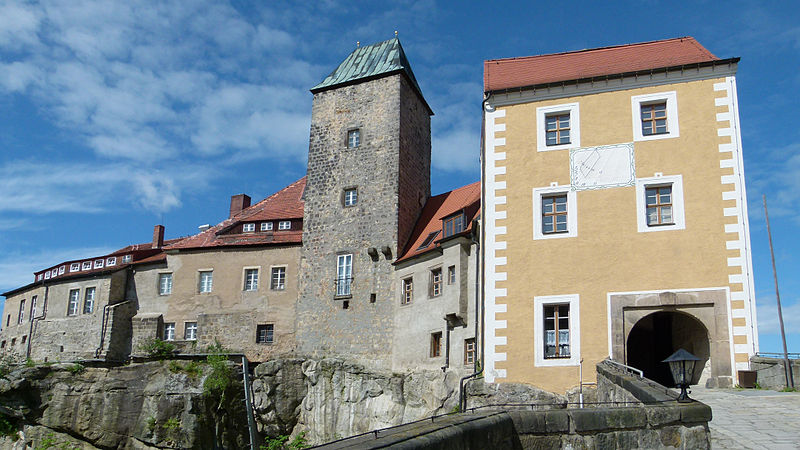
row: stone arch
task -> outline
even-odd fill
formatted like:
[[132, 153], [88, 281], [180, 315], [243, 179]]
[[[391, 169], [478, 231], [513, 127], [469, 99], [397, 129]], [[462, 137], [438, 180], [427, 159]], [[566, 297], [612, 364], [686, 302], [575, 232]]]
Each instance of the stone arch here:
[[662, 361], [680, 348], [684, 349], [701, 359], [696, 366], [693, 375], [691, 384], [697, 384], [700, 379], [702, 371], [710, 357], [710, 342], [708, 330], [703, 323], [692, 315], [681, 311], [671, 311], [664, 310], [654, 312], [643, 317], [636, 322], [628, 334], [626, 341], [626, 352], [628, 364], [643, 371], [646, 377], [666, 386], [673, 386], [674, 383], [667, 364]]

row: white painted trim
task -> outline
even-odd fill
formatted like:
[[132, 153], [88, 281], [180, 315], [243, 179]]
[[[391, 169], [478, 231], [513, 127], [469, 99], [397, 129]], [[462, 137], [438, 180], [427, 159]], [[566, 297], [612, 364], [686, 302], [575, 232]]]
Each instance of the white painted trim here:
[[[566, 104], [538, 107], [536, 108], [537, 151], [549, 151], [571, 149], [580, 147], [580, 116], [578, 103], [570, 103]], [[550, 146], [546, 145], [546, 125], [545, 120], [548, 115], [556, 114], [557, 113], [569, 113], [570, 117], [570, 143]]]
[[[638, 232], [653, 232], [685, 229], [684, 198], [682, 183], [682, 175], [672, 175], [670, 176], [665, 176], [642, 178], [637, 178], [635, 191], [636, 199], [636, 208]], [[666, 185], [672, 185], [672, 211], [674, 224], [670, 225], [647, 226], [645, 191], [646, 187], [655, 186], [663, 186]]]
[[[677, 94], [675, 90], [666, 92], [631, 96], [632, 122], [634, 141], [646, 141], [673, 138], [679, 137], [679, 120], [677, 102]], [[667, 119], [667, 133], [661, 134], [643, 135], [641, 117], [641, 104], [666, 101]]]
[[[533, 188], [532, 192], [533, 210], [533, 240], [567, 238], [575, 237], [578, 235], [577, 200], [576, 191], [570, 189], [570, 186], [549, 186], [551, 187]], [[567, 232], [546, 234], [542, 232], [542, 197], [551, 194], [567, 194]]]
[[[580, 303], [578, 294], [566, 294], [568, 295], [534, 296], [534, 366], [539, 367], [570, 366], [576, 366], [580, 364]], [[558, 359], [544, 359], [544, 317], [543, 306], [552, 304], [568, 304], [570, 309], [569, 314], [570, 346], [570, 358]]]

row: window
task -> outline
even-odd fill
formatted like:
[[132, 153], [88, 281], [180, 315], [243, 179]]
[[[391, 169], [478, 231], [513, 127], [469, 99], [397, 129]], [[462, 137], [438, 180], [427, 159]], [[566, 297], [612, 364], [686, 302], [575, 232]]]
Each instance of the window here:
[[444, 219], [443, 227], [444, 231], [444, 237], [446, 238], [455, 234], [462, 232], [464, 229], [464, 219], [463, 214], [458, 214]]
[[68, 308], [67, 315], [72, 316], [77, 315], [78, 310], [79, 296], [79, 289], [74, 289], [69, 291]]
[[660, 174], [655, 174], [658, 176], [646, 178], [636, 178], [637, 223], [639, 232], [649, 232], [685, 229], [682, 181], [682, 176], [664, 176]]
[[634, 141], [642, 141], [678, 137], [679, 131], [677, 100], [676, 91], [669, 92], [641, 95], [631, 97], [632, 115], [632, 121]]
[[[44, 273], [44, 277], [45, 279], [49, 279], [51, 278], [51, 274], [50, 271], [48, 271]], [[90, 262], [90, 266], [91, 268], [91, 264]]]
[[82, 270], [89, 270], [92, 268], [92, 264], [91, 261], [84, 261], [82, 264]]
[[456, 273], [455, 266], [449, 266], [448, 269], [448, 284], [450, 285], [455, 284], [456, 280]]
[[9, 314], [8, 313], [7, 318], [6, 326], [7, 328], [10, 324], [11, 315]]
[[569, 149], [580, 147], [580, 136], [579, 103], [556, 105], [536, 108], [537, 134], [537, 151], [545, 151]]
[[186, 322], [185, 327], [184, 340], [197, 340], [197, 331], [198, 329], [197, 322]]
[[70, 268], [70, 272], [75, 272], [80, 270], [80, 263], [71, 263]]
[[442, 331], [431, 333], [430, 346], [430, 352], [429, 354], [431, 358], [437, 357], [441, 357], [441, 351]]
[[64, 266], [60, 266], [58, 269], [58, 274], [61, 275], [65, 273], [66, 269], [66, 267]]
[[534, 338], [535, 352], [534, 365], [539, 366], [572, 366], [579, 365], [580, 357], [579, 295], [534, 296]]
[[25, 306], [26, 300], [22, 299], [20, 303], [18, 315], [18, 324], [22, 324], [24, 322], [25, 312]]
[[413, 299], [413, 279], [410, 277], [402, 280], [402, 290], [401, 305], [406, 305], [411, 303]]
[[116, 257], [109, 257], [108, 259], [107, 257], [106, 264], [108, 266], [112, 266], [116, 265]]
[[287, 230], [291, 229], [291, 222], [289, 221], [280, 221], [278, 227], [279, 230]]
[[436, 230], [436, 231], [430, 233], [421, 244], [418, 248], [419, 249], [423, 249], [428, 247], [434, 240], [437, 237], [440, 232], [440, 230]]
[[260, 226], [260, 230], [263, 231], [269, 231], [273, 229], [273, 223], [271, 222], [262, 222]]
[[89, 287], [85, 289], [85, 295], [83, 314], [89, 314], [93, 313], [94, 309], [95, 298], [96, 288], [94, 287]]
[[255, 224], [253, 223], [246, 223], [244, 224], [243, 225], [243, 232], [254, 232], [255, 230]]
[[265, 344], [272, 344], [274, 341], [274, 324], [262, 324], [257, 326], [257, 330], [256, 343]]
[[164, 323], [164, 327], [163, 340], [167, 341], [171, 341], [175, 339], [175, 323]]
[[31, 307], [30, 320], [33, 321], [33, 320], [36, 316], [37, 312], [37, 303], [38, 297], [36, 296], [32, 296], [31, 303]]
[[286, 267], [273, 267], [271, 271], [271, 281], [270, 288], [273, 290], [285, 290], [286, 272]]
[[99, 259], [94, 261], [94, 267], [95, 269], [102, 268], [104, 265], [104, 261], [103, 259]]
[[358, 196], [356, 188], [349, 188], [344, 190], [344, 200], [343, 202], [345, 207], [357, 205]]
[[564, 238], [577, 236], [577, 204], [576, 193], [567, 186], [553, 186], [553, 187], [533, 189], [533, 207], [534, 239]]
[[172, 288], [172, 273], [160, 273], [159, 276], [159, 295], [167, 295], [171, 294]]
[[212, 292], [213, 284], [213, 271], [200, 271], [199, 274], [199, 289], [198, 289], [200, 293], [208, 293]]
[[43, 277], [43, 276], [41, 273], [37, 275], [37, 281], [41, 281]]
[[124, 255], [122, 259], [122, 262], [125, 263], [130, 263], [132, 260], [132, 255]]
[[336, 296], [351, 296], [352, 270], [352, 254], [337, 255], [337, 269], [336, 292]]
[[570, 117], [569, 112], [565, 114], [556, 114], [546, 115], [545, 120], [546, 142], [546, 146], [552, 146], [570, 143]]
[[244, 291], [256, 291], [258, 288], [259, 268], [251, 268], [249, 269], [245, 269], [245, 276]]
[[430, 275], [430, 286], [429, 295], [432, 297], [436, 297], [441, 295], [442, 291], [442, 268], [432, 269]]
[[470, 365], [475, 363], [476, 345], [475, 338], [469, 338], [464, 341], [464, 365]]
[[557, 233], [564, 233], [568, 231], [567, 226], [567, 194], [560, 194], [558, 195], [550, 195], [542, 197], [542, 233], [546, 234]]
[[354, 129], [348, 131], [347, 136], [347, 148], [354, 148], [359, 147], [360, 143], [360, 129]]
[[51, 277], [56, 277], [58, 274], [58, 270], [59, 269], [56, 268], [52, 269], [51, 273]]

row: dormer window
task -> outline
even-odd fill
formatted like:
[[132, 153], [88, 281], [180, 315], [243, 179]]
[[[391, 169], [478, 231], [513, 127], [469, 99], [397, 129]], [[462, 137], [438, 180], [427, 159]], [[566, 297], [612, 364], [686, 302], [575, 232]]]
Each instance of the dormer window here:
[[70, 272], [75, 272], [80, 270], [80, 263], [72, 263], [70, 266]]
[[116, 265], [116, 257], [109, 257], [108, 259], [107, 257], [106, 265], [108, 266], [112, 266]]
[[61, 275], [65, 273], [66, 269], [66, 267], [64, 266], [60, 266], [58, 269], [58, 274]]
[[50, 279], [51, 277], [51, 273], [50, 271], [46, 271], [44, 275], [44, 279]]
[[37, 281], [41, 281], [43, 278], [43, 274], [39, 273], [41, 274], [38, 274], [37, 279]]
[[291, 228], [291, 222], [289, 221], [281, 221], [280, 220], [278, 229], [281, 230], [290, 230]]
[[271, 222], [262, 222], [260, 226], [260, 230], [263, 231], [269, 231], [273, 229], [273, 223]]
[[103, 259], [99, 259], [94, 261], [94, 267], [95, 269], [102, 268], [104, 265], [104, 261]]
[[440, 229], [435, 231], [429, 234], [418, 248], [418, 250], [421, 249], [427, 248], [433, 241], [438, 235], [440, 233]]
[[58, 274], [58, 270], [59, 269], [56, 268], [52, 269], [51, 273], [51, 277], [56, 277]]
[[255, 224], [253, 223], [246, 223], [244, 224], [243, 225], [243, 232], [254, 232], [255, 230]]
[[443, 224], [444, 236], [446, 238], [454, 235], [464, 231], [464, 218], [463, 213], [459, 213], [459, 214], [448, 217], [443, 220]]
[[92, 264], [91, 261], [84, 261], [82, 264], [82, 270], [89, 270], [92, 268]]
[[122, 258], [122, 263], [130, 263], [132, 260], [132, 255], [124, 255]]

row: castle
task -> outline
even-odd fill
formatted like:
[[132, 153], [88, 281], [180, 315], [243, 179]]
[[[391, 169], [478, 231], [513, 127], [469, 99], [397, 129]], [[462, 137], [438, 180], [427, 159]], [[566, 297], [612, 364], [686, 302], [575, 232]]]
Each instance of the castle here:
[[152, 241], [94, 257], [60, 263], [34, 274], [34, 282], [6, 293], [0, 351], [44, 361], [83, 359], [125, 360], [155, 338], [173, 342], [182, 353], [200, 353], [214, 341], [257, 362], [280, 356], [342, 356], [371, 367], [396, 370], [437, 369], [484, 373], [486, 382], [519, 381], [559, 392], [593, 380], [592, 365], [607, 357], [644, 369], [647, 376], [658, 379], [662, 354], [683, 346], [704, 360], [693, 381], [723, 386], [735, 383], [735, 370], [746, 368], [758, 347], [735, 79], [737, 58], [719, 59], [690, 37], [557, 54], [485, 62], [484, 134], [481, 143], [482, 181], [431, 197], [431, 114], [398, 38], [358, 48], [314, 88], [307, 175], [254, 205], [245, 193], [231, 197], [229, 219], [189, 237], [164, 241], [164, 228], [156, 225]]

